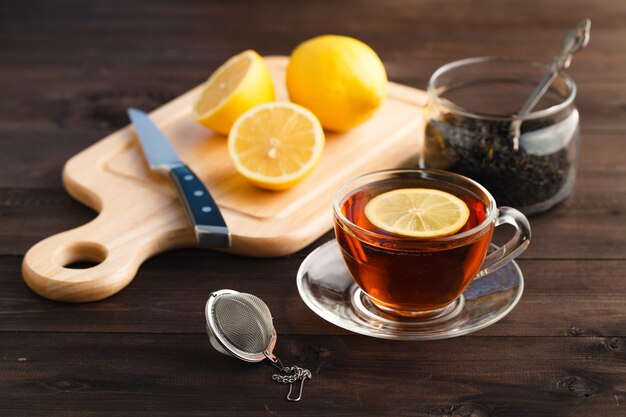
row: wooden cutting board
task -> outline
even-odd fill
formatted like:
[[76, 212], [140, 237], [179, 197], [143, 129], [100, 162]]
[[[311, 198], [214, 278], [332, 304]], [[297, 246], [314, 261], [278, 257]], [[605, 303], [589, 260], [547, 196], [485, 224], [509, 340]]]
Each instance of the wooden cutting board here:
[[[319, 164], [310, 176], [290, 190], [279, 192], [264, 191], [251, 185], [237, 173], [228, 156], [225, 137], [215, 134], [192, 120], [191, 109], [203, 86], [197, 87], [152, 112], [151, 117], [167, 136], [180, 156], [204, 182], [219, 206], [232, 235], [233, 245], [229, 252], [242, 255], [264, 257], [283, 256], [304, 248], [332, 227], [332, 196], [341, 184], [352, 177], [371, 171], [415, 164], [422, 139], [422, 111], [427, 95], [422, 91], [390, 82], [385, 103], [369, 121], [345, 133], [328, 133], [324, 154]], [[132, 127], [128, 126], [103, 139], [71, 158], [63, 169], [63, 182], [68, 192], [76, 199], [100, 213], [93, 221], [77, 228], [54, 235], [34, 245], [25, 256], [22, 267], [23, 277], [30, 288], [48, 299], [77, 302], [94, 301], [108, 297], [128, 285], [144, 260], [156, 254], [175, 248], [196, 246], [195, 239], [175, 190], [168, 180], [149, 170]], [[274, 81], [278, 100], [287, 100], [285, 84], [286, 57], [265, 57]], [[70, 264], [87, 261], [98, 265], [86, 269], [66, 268]]]

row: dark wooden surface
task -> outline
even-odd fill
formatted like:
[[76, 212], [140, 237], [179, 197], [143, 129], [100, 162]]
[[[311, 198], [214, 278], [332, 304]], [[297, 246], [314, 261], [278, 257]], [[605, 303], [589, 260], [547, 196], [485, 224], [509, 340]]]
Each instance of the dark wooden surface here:
[[[306, 416], [625, 416], [626, 407], [626, 5], [623, 1], [382, 1], [336, 2], [266, 1], [39, 1], [3, 0], [0, 4], [0, 382], [0, 416], [183, 416], [301, 415]], [[446, 62], [473, 55], [512, 54], [547, 60], [558, 48], [564, 32], [583, 15], [593, 20], [592, 41], [576, 58], [570, 73], [578, 84], [583, 137], [579, 175], [573, 196], [554, 210], [531, 219], [535, 241], [519, 261], [527, 286], [519, 306], [501, 322], [472, 335], [450, 340], [418, 343], [384, 341], [351, 334], [318, 318], [299, 299], [294, 280], [297, 267], [314, 246], [283, 259], [248, 259], [197, 250], [176, 251], [147, 261], [130, 287], [108, 300], [92, 304], [70, 305], [47, 301], [30, 292], [20, 278], [21, 255], [39, 239], [93, 219], [94, 213], [71, 199], [61, 187], [60, 170], [69, 157], [127, 123], [123, 110], [130, 105], [152, 110], [203, 81], [226, 58], [248, 47], [265, 54], [288, 54], [298, 42], [323, 32], [353, 35], [370, 44], [383, 58], [391, 80], [423, 88], [431, 72]], [[279, 337], [278, 351], [287, 362], [299, 363], [314, 371], [301, 404], [287, 403], [284, 388], [270, 381], [271, 367], [241, 363], [214, 352], [204, 334], [203, 305], [210, 291], [226, 287], [254, 293], [266, 301], [274, 315]], [[329, 232], [318, 243], [332, 238]]]

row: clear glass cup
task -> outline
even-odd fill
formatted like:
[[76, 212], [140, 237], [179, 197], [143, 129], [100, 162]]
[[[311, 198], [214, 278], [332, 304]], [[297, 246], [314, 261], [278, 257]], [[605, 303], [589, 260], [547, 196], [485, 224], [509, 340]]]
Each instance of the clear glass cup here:
[[[348, 182], [337, 191], [333, 204], [335, 231], [343, 259], [354, 281], [376, 307], [388, 314], [402, 317], [417, 318], [441, 317], [458, 310], [461, 295], [474, 279], [493, 272], [505, 265], [525, 250], [530, 241], [531, 233], [527, 219], [521, 212], [509, 207], [497, 208], [495, 200], [487, 190], [475, 181], [460, 175], [445, 171], [400, 169], [375, 172], [358, 177]], [[464, 228], [450, 236], [424, 239], [386, 233], [369, 226], [363, 207], [373, 198], [381, 193], [400, 188], [433, 188], [451, 193], [462, 199], [470, 210], [470, 217]], [[515, 235], [504, 245], [487, 255], [494, 228], [505, 223], [515, 227]]]
[[433, 74], [428, 85], [429, 100], [425, 114], [426, 120], [425, 138], [421, 151], [420, 167], [445, 169], [470, 177], [486, 187], [500, 204], [515, 207], [526, 214], [541, 212], [550, 208], [567, 197], [572, 190], [576, 174], [580, 139], [579, 114], [575, 106], [576, 86], [567, 74], [561, 73], [532, 112], [522, 117], [515, 115], [547, 71], [547, 65], [517, 58], [505, 57], [476, 57], [445, 64]]

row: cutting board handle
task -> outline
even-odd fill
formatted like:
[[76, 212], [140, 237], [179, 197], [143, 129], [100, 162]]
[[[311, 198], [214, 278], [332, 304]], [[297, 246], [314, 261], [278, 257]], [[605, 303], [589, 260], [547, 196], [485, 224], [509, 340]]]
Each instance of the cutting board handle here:
[[[25, 255], [22, 266], [23, 279], [32, 290], [44, 297], [53, 300], [75, 302], [97, 301], [113, 295], [130, 283], [144, 259], [148, 256], [146, 245], [147, 240], [123, 234], [111, 229], [113, 210], [104, 209], [94, 220], [80, 227], [51, 236], [34, 245]], [[125, 215], [118, 212], [117, 217]], [[86, 262], [88, 267], [84, 268]]]

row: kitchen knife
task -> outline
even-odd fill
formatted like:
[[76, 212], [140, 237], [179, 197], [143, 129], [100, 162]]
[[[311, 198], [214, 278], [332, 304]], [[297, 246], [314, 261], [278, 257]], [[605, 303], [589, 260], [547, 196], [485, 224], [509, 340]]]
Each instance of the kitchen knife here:
[[182, 162], [165, 136], [144, 111], [133, 108], [128, 108], [127, 113], [136, 131], [144, 153], [150, 167], [154, 171], [167, 174], [175, 186], [186, 210], [187, 215], [193, 227], [197, 242], [202, 245], [218, 248], [227, 248], [231, 246], [231, 236], [217, 205], [206, 188], [197, 176]]

